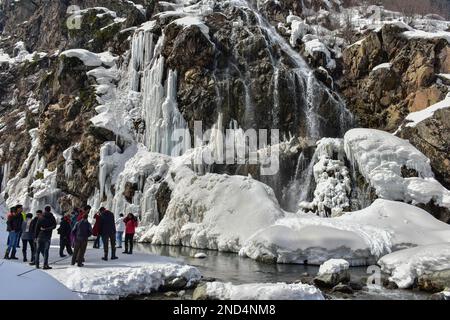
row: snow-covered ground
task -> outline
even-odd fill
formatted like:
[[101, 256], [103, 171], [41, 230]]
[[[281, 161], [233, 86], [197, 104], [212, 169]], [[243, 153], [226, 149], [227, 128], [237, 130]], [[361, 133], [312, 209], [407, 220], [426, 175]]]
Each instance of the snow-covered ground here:
[[[181, 260], [149, 254], [138, 253], [131, 255], [124, 255], [117, 249], [118, 260], [102, 261], [103, 249], [92, 249], [92, 241], [88, 246], [85, 258], [85, 267], [70, 266], [70, 257], [60, 261], [58, 239], [54, 238], [52, 242], [49, 261], [53, 269], [48, 271], [36, 270], [27, 264], [19, 262], [0, 261], [0, 299], [10, 298], [15, 299], [74, 299], [78, 298], [89, 299], [115, 299], [129, 295], [146, 294], [156, 291], [163, 285], [169, 285], [174, 281], [185, 281], [188, 287], [201, 279], [201, 275], [197, 268], [184, 264]], [[0, 251], [3, 257], [7, 237], [5, 220], [0, 219]], [[32, 271], [23, 276], [17, 277], [15, 276], [30, 270]], [[21, 249], [18, 249], [17, 257], [22, 258]], [[9, 284], [4, 288], [14, 288], [9, 290], [4, 290], [3, 283]], [[4, 216], [5, 209], [3, 206], [0, 216]], [[56, 231], [53, 237], [57, 237]]]
[[[384, 272], [391, 274], [390, 280], [396, 283], [401, 288], [408, 288], [413, 284], [415, 279], [419, 276], [442, 270], [450, 269], [450, 242], [449, 242], [420, 246], [395, 252], [381, 258], [378, 262]], [[446, 237], [448, 241], [450, 238]]]
[[12, 262], [5, 260], [0, 260], [0, 300], [75, 300], [80, 299], [79, 295], [73, 292], [47, 273], [39, 270], [23, 274], [28, 271], [34, 269], [26, 264], [23, 264], [19, 262]]
[[254, 283], [250, 284], [234, 285], [230, 283], [214, 282], [206, 283], [206, 293], [210, 298], [224, 300], [324, 300], [324, 297], [319, 289], [311, 285], [299, 283], [297, 284], [275, 283]]

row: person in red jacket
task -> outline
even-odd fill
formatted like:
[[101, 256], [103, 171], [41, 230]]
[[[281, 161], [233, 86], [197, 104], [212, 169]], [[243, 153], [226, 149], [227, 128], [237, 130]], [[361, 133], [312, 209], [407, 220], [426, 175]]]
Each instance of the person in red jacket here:
[[93, 229], [92, 233], [96, 238], [94, 242], [93, 248], [98, 249], [100, 248], [100, 237], [101, 239], [100, 232], [100, 224], [101, 214], [102, 213], [98, 212], [94, 215], [94, 220], [95, 220]]
[[133, 250], [133, 245], [135, 230], [138, 225], [138, 221], [136, 217], [131, 213], [129, 213], [125, 219], [123, 221], [125, 225], [125, 250], [122, 254], [132, 254]]

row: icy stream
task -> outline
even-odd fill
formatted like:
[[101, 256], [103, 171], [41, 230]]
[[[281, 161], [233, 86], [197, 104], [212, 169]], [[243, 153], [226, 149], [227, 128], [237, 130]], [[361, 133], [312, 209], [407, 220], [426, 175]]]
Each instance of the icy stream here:
[[[310, 266], [287, 264], [267, 264], [258, 262], [251, 259], [240, 257], [236, 254], [223, 252], [199, 250], [186, 247], [162, 246], [158, 246], [146, 244], [137, 244], [137, 251], [182, 259], [189, 265], [197, 267], [205, 278], [214, 278], [218, 281], [225, 282], [230, 282], [234, 284], [259, 283], [293, 282], [299, 280], [302, 274], [307, 273], [313, 277], [319, 271], [319, 266]], [[366, 288], [352, 295], [344, 295], [338, 294], [332, 295], [332, 299], [380, 300], [420, 300], [427, 299], [430, 295], [426, 293], [408, 290], [390, 290], [383, 288], [371, 287], [373, 288]], [[366, 272], [367, 267], [352, 267], [350, 270], [352, 280], [363, 284], [368, 275]], [[161, 293], [154, 294], [156, 295], [136, 297], [136, 299], [168, 299]], [[199, 259], [194, 257], [198, 252], [206, 253], [207, 257], [204, 259]]]

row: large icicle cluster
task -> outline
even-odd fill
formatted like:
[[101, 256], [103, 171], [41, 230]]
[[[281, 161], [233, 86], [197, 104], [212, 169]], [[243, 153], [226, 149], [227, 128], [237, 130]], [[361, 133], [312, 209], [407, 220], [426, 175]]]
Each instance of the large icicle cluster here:
[[14, 206], [20, 203], [31, 212], [35, 213], [37, 209], [42, 209], [45, 205], [49, 205], [57, 210], [59, 208], [58, 199], [60, 195], [60, 191], [57, 187], [56, 178], [56, 171], [50, 171], [46, 168], [46, 164], [44, 158], [39, 156], [38, 152], [40, 140], [38, 134], [38, 129], [31, 129], [29, 133], [31, 137], [31, 148], [26, 159], [18, 172], [14, 177], [9, 179], [2, 191], [2, 195], [6, 200], [8, 207]]
[[303, 201], [299, 204], [300, 208], [306, 210], [311, 210], [317, 212], [320, 216], [325, 217], [340, 215], [342, 211], [350, 206], [349, 200], [349, 196], [351, 192], [351, 182], [348, 169], [345, 165], [344, 161], [345, 159], [344, 148], [342, 139], [335, 139], [325, 138], [318, 141], [316, 151], [312, 161], [314, 163], [313, 172], [316, 185], [313, 201], [310, 203]]

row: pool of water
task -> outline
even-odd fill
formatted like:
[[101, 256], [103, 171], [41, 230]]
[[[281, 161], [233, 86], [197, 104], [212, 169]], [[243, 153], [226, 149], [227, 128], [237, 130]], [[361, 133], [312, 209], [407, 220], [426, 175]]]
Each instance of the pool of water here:
[[[175, 246], [159, 246], [147, 244], [136, 244], [137, 251], [171, 257], [179, 259], [190, 265], [197, 267], [204, 277], [214, 278], [218, 281], [226, 282], [230, 282], [234, 284], [257, 283], [292, 282], [299, 280], [306, 273], [313, 276], [319, 271], [319, 266], [309, 266], [290, 264], [266, 264], [247, 258], [241, 257], [237, 254]], [[406, 299], [410, 300], [427, 299], [430, 294], [408, 290], [391, 290], [379, 287], [371, 286], [350, 296], [344, 295], [331, 295], [337, 299], [369, 299], [373, 300], [386, 299]], [[369, 275], [366, 267], [354, 267], [350, 268], [351, 280], [356, 282], [365, 283], [365, 280]], [[194, 257], [196, 253], [205, 252], [208, 258], [202, 259], [198, 259]]]

